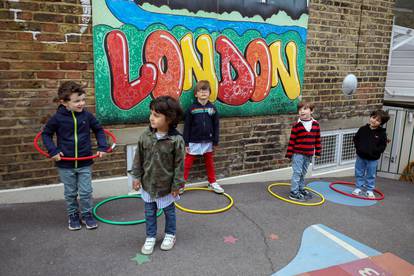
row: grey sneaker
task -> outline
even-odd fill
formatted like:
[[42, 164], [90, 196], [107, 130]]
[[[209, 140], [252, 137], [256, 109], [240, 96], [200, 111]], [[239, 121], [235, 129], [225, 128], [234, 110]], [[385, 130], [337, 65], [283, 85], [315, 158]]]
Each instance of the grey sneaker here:
[[299, 194], [300, 192], [304, 197], [305, 200], [308, 200], [313, 198], [313, 196], [311, 192], [305, 189], [301, 190], [299, 190]]
[[218, 194], [224, 193], [224, 189], [216, 182], [212, 183], [209, 183], [208, 186], [209, 188], [213, 189], [215, 193], [220, 193]]
[[305, 198], [304, 195], [299, 192], [290, 192], [289, 194], [289, 198], [296, 201], [300, 201], [302, 202], [307, 200]]
[[162, 243], [160, 247], [163, 250], [171, 250], [173, 247], [175, 243], [176, 239], [175, 235], [170, 234], [166, 234]]
[[352, 194], [355, 195], [360, 196], [362, 192], [362, 190], [358, 188], [357, 188], [353, 190]]
[[156, 241], [156, 238], [154, 237], [147, 237], [143, 246], [142, 245], [141, 253], [145, 255], [149, 255], [152, 254]]

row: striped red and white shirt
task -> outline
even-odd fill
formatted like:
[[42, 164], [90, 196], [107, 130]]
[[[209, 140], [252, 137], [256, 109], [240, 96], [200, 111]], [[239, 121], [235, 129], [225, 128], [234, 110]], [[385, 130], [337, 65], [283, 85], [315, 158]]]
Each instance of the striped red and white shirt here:
[[300, 119], [292, 125], [291, 133], [286, 155], [287, 158], [291, 158], [294, 153], [299, 154], [310, 156], [314, 155], [319, 156], [321, 155], [321, 147], [320, 128], [319, 124], [316, 120], [312, 119], [312, 126], [308, 132]]

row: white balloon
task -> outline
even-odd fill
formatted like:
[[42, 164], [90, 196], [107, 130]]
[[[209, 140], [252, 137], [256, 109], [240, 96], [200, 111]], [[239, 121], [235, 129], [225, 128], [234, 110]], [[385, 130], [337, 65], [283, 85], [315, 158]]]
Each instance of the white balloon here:
[[345, 95], [349, 96], [356, 92], [358, 82], [356, 76], [352, 74], [348, 74], [344, 79], [342, 85], [342, 91]]

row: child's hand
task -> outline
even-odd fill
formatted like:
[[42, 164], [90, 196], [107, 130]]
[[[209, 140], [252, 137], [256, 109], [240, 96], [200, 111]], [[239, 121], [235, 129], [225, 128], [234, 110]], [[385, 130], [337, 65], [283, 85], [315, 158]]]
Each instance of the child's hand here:
[[105, 152], [97, 151], [97, 154], [96, 155], [100, 158], [101, 158], [107, 153]]
[[173, 190], [175, 191], [171, 191], [171, 195], [174, 197], [177, 197], [179, 193], [179, 190]]
[[138, 191], [141, 187], [141, 182], [139, 180], [135, 179], [134, 178], [132, 185], [134, 190]]
[[315, 158], [319, 159], [320, 157], [321, 156], [316, 156], [315, 154]]
[[51, 158], [55, 161], [60, 161], [61, 160], [61, 156], [65, 156], [64, 155], [62, 152], [60, 152]]
[[185, 152], [188, 153], [189, 153], [189, 147], [187, 145], [185, 148]]

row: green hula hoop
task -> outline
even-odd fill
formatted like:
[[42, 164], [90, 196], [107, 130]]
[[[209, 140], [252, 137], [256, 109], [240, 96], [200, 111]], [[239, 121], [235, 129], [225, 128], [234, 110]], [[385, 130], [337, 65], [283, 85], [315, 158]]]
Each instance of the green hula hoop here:
[[[145, 219], [130, 221], [114, 221], [105, 219], [99, 216], [97, 213], [98, 208], [108, 202], [115, 200], [127, 198], [141, 198], [141, 194], [138, 194], [134, 195], [125, 195], [110, 197], [98, 203], [93, 209], [93, 214], [96, 219], [100, 221], [108, 224], [117, 225], [131, 225], [140, 224], [146, 222], [146, 220]], [[157, 212], [157, 217], [161, 215], [163, 211], [162, 209]]]

